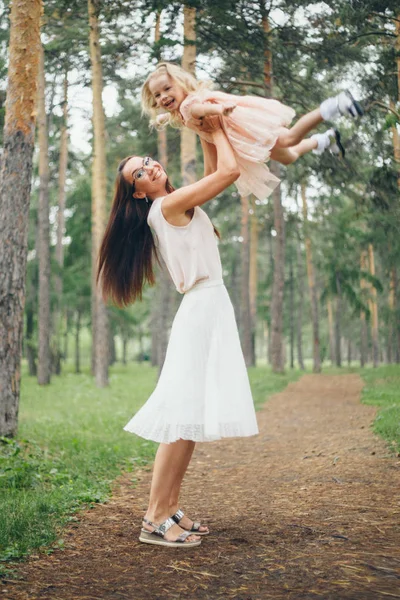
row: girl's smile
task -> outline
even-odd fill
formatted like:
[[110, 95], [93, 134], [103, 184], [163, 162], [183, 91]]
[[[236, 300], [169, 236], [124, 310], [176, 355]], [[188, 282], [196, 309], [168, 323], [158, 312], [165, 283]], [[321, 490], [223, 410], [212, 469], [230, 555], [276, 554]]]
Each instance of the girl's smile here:
[[179, 109], [180, 105], [187, 95], [181, 86], [166, 73], [160, 73], [159, 75], [151, 79], [149, 83], [149, 88], [157, 107], [165, 109], [170, 112]]

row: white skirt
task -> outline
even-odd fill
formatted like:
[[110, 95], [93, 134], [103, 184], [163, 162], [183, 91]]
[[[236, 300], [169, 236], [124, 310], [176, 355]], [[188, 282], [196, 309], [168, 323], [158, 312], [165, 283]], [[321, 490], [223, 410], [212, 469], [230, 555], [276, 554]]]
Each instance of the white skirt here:
[[164, 364], [156, 388], [145, 404], [123, 428], [127, 431], [157, 442], [170, 443], [180, 439], [200, 442], [217, 440], [222, 438], [250, 436], [259, 433], [245, 362], [242, 352], [232, 304], [222, 280], [201, 282], [186, 293], [174, 319]]

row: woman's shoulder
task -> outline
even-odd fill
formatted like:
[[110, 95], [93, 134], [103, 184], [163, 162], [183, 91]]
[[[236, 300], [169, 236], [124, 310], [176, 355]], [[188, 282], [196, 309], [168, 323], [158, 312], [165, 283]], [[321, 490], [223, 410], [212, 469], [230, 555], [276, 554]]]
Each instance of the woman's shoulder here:
[[147, 218], [147, 222], [150, 226], [154, 228], [154, 223], [157, 219], [157, 217], [161, 216], [161, 203], [165, 196], [162, 196], [153, 200], [149, 210]]

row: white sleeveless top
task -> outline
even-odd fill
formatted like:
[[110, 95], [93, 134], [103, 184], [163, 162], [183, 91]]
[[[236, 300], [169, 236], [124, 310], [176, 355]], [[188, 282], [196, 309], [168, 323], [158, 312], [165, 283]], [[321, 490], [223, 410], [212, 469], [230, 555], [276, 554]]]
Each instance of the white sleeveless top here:
[[162, 212], [161, 207], [164, 196], [154, 200], [148, 215], [147, 222], [156, 234], [156, 245], [166, 265], [178, 292], [183, 294], [191, 289], [199, 281], [222, 279], [222, 268], [217, 243], [217, 239], [211, 222], [208, 216], [200, 207], [196, 206], [191, 220], [187, 225], [177, 226], [170, 224], [165, 218]]

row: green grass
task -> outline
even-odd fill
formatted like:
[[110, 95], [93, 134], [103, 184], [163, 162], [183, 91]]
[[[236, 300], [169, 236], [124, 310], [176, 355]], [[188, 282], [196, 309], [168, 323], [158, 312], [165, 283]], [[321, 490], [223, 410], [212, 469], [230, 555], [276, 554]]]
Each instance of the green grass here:
[[[110, 387], [103, 389], [96, 388], [88, 372], [77, 375], [66, 369], [61, 377], [53, 377], [50, 386], [38, 386], [36, 380], [24, 373], [22, 381], [20, 414], [18, 437], [14, 440], [3, 439], [0, 445], [0, 562], [23, 557], [35, 548], [55, 546], [62, 547], [62, 526], [75, 517], [74, 513], [84, 506], [105, 501], [110, 494], [111, 484], [121, 471], [131, 470], [137, 465], [145, 464], [153, 459], [156, 445], [124, 432], [122, 427], [150, 395], [157, 379], [157, 370], [146, 364], [131, 364], [126, 367], [116, 364], [110, 371]], [[248, 370], [256, 406], [260, 407], [270, 395], [283, 389], [300, 375], [299, 371], [278, 375], [263, 366]]]
[[359, 371], [365, 382], [365, 386], [362, 393], [362, 402], [372, 405], [380, 407], [380, 409], [374, 423], [374, 431], [389, 442], [394, 451], [400, 452], [400, 365], [388, 365], [376, 368], [362, 369]]

